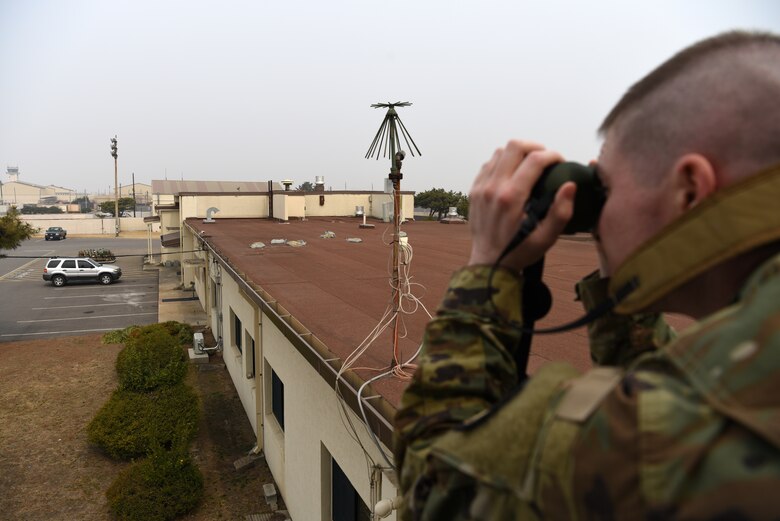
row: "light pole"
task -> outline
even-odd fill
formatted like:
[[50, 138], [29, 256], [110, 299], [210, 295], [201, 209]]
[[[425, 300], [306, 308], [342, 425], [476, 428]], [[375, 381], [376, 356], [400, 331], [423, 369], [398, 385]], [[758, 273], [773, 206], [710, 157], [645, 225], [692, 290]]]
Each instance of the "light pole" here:
[[111, 138], [111, 154], [115, 161], [115, 181], [114, 185], [115, 189], [115, 237], [119, 237], [120, 223], [119, 225], [118, 186], [118, 161], [117, 138], [115, 134], [115, 138]]

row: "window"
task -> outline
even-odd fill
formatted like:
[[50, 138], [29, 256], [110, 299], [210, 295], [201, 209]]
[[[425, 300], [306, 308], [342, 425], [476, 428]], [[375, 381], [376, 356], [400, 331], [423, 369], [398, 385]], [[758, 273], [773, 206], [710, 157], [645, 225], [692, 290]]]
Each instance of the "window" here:
[[47, 265], [47, 268], [54, 268], [58, 266], [61, 261], [59, 260], [50, 260]]
[[369, 509], [362, 500], [342, 470], [334, 459], [332, 459], [331, 489], [332, 521], [370, 521], [371, 514]]
[[231, 334], [233, 345], [242, 353], [242, 335], [243, 333], [242, 324], [240, 319], [231, 308], [230, 312], [232, 320], [232, 329]]
[[90, 262], [83, 260], [78, 260], [78, 267], [84, 269], [93, 269], [94, 267]]
[[283, 432], [284, 430], [284, 385], [276, 373], [272, 369], [271, 374], [272, 383], [271, 390], [272, 411], [278, 422]]
[[76, 264], [75, 260], [67, 260], [63, 262], [62, 267], [63, 268], [76, 268]]
[[248, 348], [246, 364], [246, 377], [250, 379], [255, 377], [255, 341], [247, 331], [246, 334], [246, 340], [245, 344]]

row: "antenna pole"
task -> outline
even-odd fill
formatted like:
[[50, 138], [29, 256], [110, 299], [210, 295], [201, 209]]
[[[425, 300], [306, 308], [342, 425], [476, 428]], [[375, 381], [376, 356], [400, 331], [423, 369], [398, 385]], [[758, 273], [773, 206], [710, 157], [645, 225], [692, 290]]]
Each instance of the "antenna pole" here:
[[393, 187], [393, 209], [392, 274], [393, 300], [393, 353], [398, 354], [399, 320], [399, 315], [401, 308], [400, 248], [401, 234], [401, 188], [400, 184], [402, 177], [401, 169], [405, 153], [401, 148], [400, 136], [402, 136], [412, 156], [421, 153], [398, 116], [395, 107], [402, 107], [411, 106], [410, 102], [396, 102], [394, 103], [378, 103], [370, 106], [374, 108], [388, 108], [385, 117], [371, 144], [365, 157], [369, 158], [374, 155], [379, 159], [380, 154], [385, 158], [388, 151], [391, 164], [389, 178]]
[[395, 148], [398, 138], [395, 122], [397, 115], [393, 107], [389, 107], [387, 118], [391, 118], [389, 141], [390, 147], [391, 170], [389, 175], [393, 188], [393, 227], [392, 285], [394, 293], [393, 298], [393, 348], [396, 353], [398, 345], [400, 298], [401, 300], [400, 273], [399, 265], [400, 259], [400, 230], [401, 218], [400, 214], [401, 204], [400, 183], [403, 176], [401, 170], [403, 154]]

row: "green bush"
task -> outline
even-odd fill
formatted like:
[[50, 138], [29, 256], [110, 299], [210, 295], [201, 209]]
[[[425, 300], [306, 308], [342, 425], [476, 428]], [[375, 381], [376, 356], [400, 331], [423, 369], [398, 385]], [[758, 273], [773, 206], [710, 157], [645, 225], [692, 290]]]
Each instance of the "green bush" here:
[[106, 333], [102, 336], [101, 340], [103, 344], [115, 344], [124, 343], [127, 339], [130, 333], [135, 330], [140, 329], [140, 326], [133, 325], [123, 329], [110, 331]]
[[188, 385], [182, 384], [172, 387], [165, 387], [150, 393], [141, 393], [119, 390], [115, 391], [107, 403], [100, 409], [87, 428], [88, 439], [111, 457], [124, 460], [147, 455], [157, 446], [170, 448], [177, 444], [185, 444], [192, 440], [196, 434], [200, 411], [196, 394]]
[[125, 346], [118, 355], [116, 363], [120, 389], [141, 392], [150, 391], [159, 387], [176, 385], [182, 381], [186, 375], [187, 367], [181, 347], [174, 337], [169, 334], [164, 327], [155, 324], [131, 331], [126, 339]]
[[167, 521], [192, 511], [199, 503], [203, 495], [203, 478], [198, 468], [191, 460], [185, 448], [167, 451], [158, 448], [146, 459], [134, 463], [122, 471], [106, 493], [111, 511], [120, 521]]
[[176, 338], [180, 345], [186, 345], [192, 343], [193, 328], [187, 324], [174, 321], [167, 321], [161, 324], [171, 335]]

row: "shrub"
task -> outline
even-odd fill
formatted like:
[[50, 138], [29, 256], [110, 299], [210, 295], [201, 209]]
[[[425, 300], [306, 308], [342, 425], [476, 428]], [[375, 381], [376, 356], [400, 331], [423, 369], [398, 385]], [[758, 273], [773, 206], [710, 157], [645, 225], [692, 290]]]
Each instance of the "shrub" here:
[[140, 326], [133, 325], [126, 328], [118, 330], [110, 331], [106, 333], [102, 336], [101, 340], [103, 344], [115, 344], [124, 343], [127, 339], [131, 331], [135, 330], [140, 329]]
[[188, 385], [181, 384], [176, 386], [162, 388], [150, 393], [141, 393], [119, 390], [115, 391], [107, 403], [100, 409], [87, 428], [88, 439], [111, 457], [124, 460], [147, 455], [156, 447], [170, 448], [178, 444], [186, 445], [196, 434], [200, 411], [196, 394]]
[[162, 326], [154, 325], [133, 330], [129, 333], [124, 346], [117, 357], [116, 368], [119, 378], [119, 389], [141, 392], [150, 391], [159, 387], [175, 385], [183, 381], [187, 368], [181, 347], [178, 343]]
[[187, 324], [174, 321], [167, 321], [161, 324], [168, 332], [172, 336], [176, 338], [180, 345], [186, 345], [192, 343], [193, 328]]
[[187, 453], [186, 448], [179, 448], [169, 451], [158, 448], [146, 459], [134, 463], [122, 471], [106, 493], [110, 509], [120, 521], [167, 521], [192, 511], [199, 503], [203, 494], [203, 480], [202, 475]]

